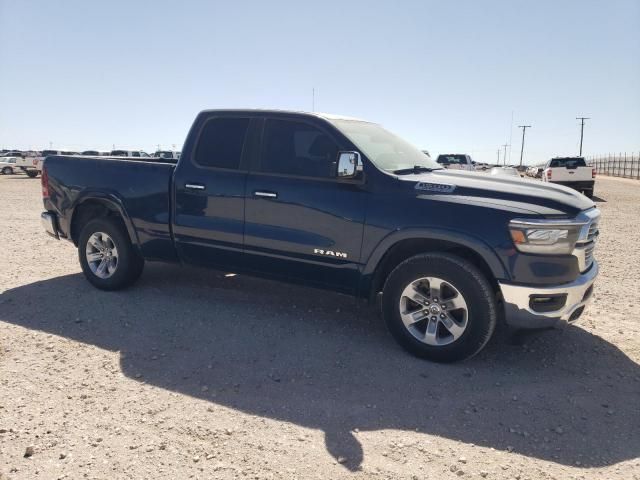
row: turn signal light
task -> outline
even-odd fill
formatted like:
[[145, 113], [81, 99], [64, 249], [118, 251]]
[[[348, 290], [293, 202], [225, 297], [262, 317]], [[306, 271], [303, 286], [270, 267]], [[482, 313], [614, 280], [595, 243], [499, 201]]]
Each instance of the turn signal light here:
[[518, 230], [512, 229], [510, 232], [513, 242], [517, 245], [526, 243], [526, 238], [524, 233], [522, 230]]

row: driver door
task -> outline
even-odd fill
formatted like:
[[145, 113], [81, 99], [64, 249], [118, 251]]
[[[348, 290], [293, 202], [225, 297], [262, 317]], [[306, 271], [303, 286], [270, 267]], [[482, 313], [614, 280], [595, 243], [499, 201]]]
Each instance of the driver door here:
[[361, 179], [338, 180], [336, 163], [340, 146], [328, 130], [319, 122], [279, 116], [265, 119], [258, 162], [247, 177], [245, 196], [245, 252], [247, 265], [276, 277], [294, 278], [303, 283], [349, 292], [355, 291], [359, 275], [360, 254], [365, 216], [366, 196]]

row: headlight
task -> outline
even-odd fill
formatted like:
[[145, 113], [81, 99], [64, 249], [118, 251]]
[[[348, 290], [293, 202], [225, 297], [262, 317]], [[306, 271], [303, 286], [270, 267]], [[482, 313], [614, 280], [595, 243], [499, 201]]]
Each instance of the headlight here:
[[584, 226], [582, 222], [555, 220], [517, 219], [511, 221], [509, 225], [510, 234], [515, 246], [519, 251], [528, 253], [549, 254], [570, 254], [574, 249], [579, 236], [581, 227]]

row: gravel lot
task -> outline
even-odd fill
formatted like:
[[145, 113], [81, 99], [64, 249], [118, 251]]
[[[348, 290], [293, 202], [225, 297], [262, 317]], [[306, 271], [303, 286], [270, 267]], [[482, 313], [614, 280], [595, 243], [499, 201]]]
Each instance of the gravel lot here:
[[636, 240], [640, 210], [640, 181], [599, 178], [595, 189], [603, 216], [597, 256], [602, 269], [594, 301], [578, 326], [528, 335], [518, 343], [499, 336], [476, 358], [458, 365], [437, 365], [414, 359], [400, 350], [386, 332], [375, 310], [339, 295], [250, 278], [149, 263], [139, 283], [127, 291], [108, 293], [95, 290], [82, 278], [73, 245], [46, 237], [39, 224], [41, 205], [39, 181], [16, 175], [0, 177], [0, 241], [3, 248], [0, 260], [0, 478], [20, 479], [95, 478], [105, 479], [268, 478], [484, 478], [495, 479], [640, 478], [640, 243]]

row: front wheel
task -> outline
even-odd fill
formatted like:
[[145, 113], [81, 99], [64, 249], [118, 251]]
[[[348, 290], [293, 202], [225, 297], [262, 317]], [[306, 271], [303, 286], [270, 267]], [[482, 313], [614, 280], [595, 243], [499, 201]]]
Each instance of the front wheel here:
[[2, 170], [2, 174], [4, 175], [8, 175], [13, 174], [13, 169], [10, 167], [4, 167]]
[[116, 290], [125, 288], [135, 282], [141, 274], [144, 266], [144, 259], [132, 244], [122, 222], [118, 219], [107, 217], [93, 220], [87, 223], [81, 231], [78, 244], [78, 251], [80, 263], [84, 274], [88, 281], [97, 288], [104, 290]]
[[471, 263], [454, 255], [443, 253], [429, 253], [412, 257], [403, 262], [392, 271], [384, 286], [382, 304], [384, 318], [390, 332], [401, 346], [416, 356], [439, 362], [453, 362], [468, 358], [476, 354], [486, 345], [494, 331], [497, 320], [497, 309], [494, 291], [485, 276]]

